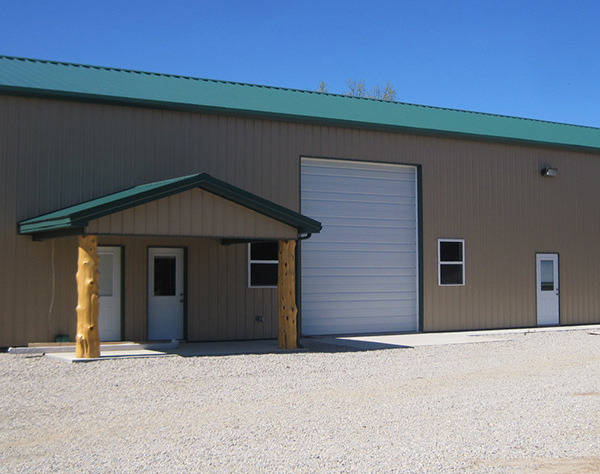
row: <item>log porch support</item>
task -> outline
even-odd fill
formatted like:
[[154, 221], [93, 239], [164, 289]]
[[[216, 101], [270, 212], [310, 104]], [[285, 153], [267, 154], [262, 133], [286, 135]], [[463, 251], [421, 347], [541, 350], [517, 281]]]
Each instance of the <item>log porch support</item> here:
[[278, 345], [280, 349], [297, 349], [297, 315], [298, 311], [296, 303], [296, 273], [295, 264], [296, 260], [295, 256], [296, 240], [281, 240], [279, 244], [278, 285], [278, 306], [279, 322]]
[[93, 235], [80, 235], [78, 242], [78, 270], [76, 276], [78, 294], [77, 313], [77, 329], [75, 357], [80, 358], [100, 358], [100, 341], [98, 327], [99, 305], [99, 296], [98, 281], [99, 277], [98, 264], [99, 260], [97, 246], [97, 237]]

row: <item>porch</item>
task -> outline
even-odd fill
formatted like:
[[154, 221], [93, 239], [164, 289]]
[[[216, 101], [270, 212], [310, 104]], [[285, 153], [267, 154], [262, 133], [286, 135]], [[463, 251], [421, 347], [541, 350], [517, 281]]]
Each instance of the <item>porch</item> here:
[[[76, 352], [78, 357], [95, 358], [99, 356], [101, 329], [99, 325], [100, 299], [108, 295], [100, 294], [99, 259], [98, 246], [123, 248], [121, 259], [124, 274], [133, 277], [131, 284], [123, 283], [119, 300], [123, 311], [137, 313], [140, 321], [139, 308], [146, 302], [146, 335], [153, 339], [172, 338], [170, 334], [152, 332], [153, 319], [160, 321], [170, 310], [159, 306], [157, 315], [152, 317], [153, 296], [162, 303], [172, 296], [174, 308], [179, 304], [182, 332], [173, 338], [186, 340], [199, 319], [196, 315], [202, 286], [207, 287], [216, 276], [205, 266], [203, 278], [198, 273], [202, 266], [197, 254], [188, 259], [187, 249], [202, 242], [205, 247], [237, 247], [235, 265], [239, 266], [248, 243], [279, 241], [277, 284], [277, 322], [279, 346], [286, 349], [297, 348], [295, 264], [296, 240], [320, 231], [321, 224], [298, 213], [205, 174], [198, 174], [148, 184], [100, 197], [84, 203], [19, 222], [19, 234], [31, 235], [36, 240], [53, 239], [78, 234], [78, 290]], [[227, 305], [227, 293], [242, 294], [248, 285], [237, 274], [233, 277], [226, 276], [217, 297], [217, 305]], [[163, 248], [181, 248], [180, 263], [170, 257], [150, 250]], [[205, 258], [215, 260], [214, 252], [208, 252]], [[137, 332], [145, 323], [137, 321]], [[212, 268], [220, 268], [217, 258]], [[216, 297], [210, 293], [204, 296], [209, 299]]]

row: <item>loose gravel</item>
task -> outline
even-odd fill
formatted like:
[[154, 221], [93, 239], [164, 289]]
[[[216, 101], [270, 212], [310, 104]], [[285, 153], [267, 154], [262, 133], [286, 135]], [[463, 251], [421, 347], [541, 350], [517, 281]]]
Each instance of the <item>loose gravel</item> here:
[[40, 356], [0, 354], [0, 465], [3, 472], [488, 472], [600, 472], [600, 336], [583, 330], [542, 333], [514, 334], [509, 341], [348, 352], [315, 340], [306, 340], [306, 352], [210, 357], [172, 357], [137, 359], [118, 359], [72, 365]]

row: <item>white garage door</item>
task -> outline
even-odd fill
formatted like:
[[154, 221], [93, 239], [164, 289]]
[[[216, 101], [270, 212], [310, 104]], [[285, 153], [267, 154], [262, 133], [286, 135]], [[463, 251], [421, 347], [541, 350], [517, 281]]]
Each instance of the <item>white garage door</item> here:
[[302, 315], [302, 335], [375, 333], [410, 331], [418, 331], [417, 220], [417, 203], [416, 167], [409, 166], [303, 158], [301, 177], [301, 212], [323, 223], [323, 231], [302, 242], [301, 253]]

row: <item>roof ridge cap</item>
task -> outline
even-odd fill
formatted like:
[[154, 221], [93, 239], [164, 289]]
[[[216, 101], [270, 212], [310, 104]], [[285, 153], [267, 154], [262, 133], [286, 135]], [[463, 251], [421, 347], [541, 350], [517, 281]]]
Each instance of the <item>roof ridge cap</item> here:
[[[152, 76], [157, 76], [195, 80], [204, 81], [215, 81], [211, 79], [201, 78], [190, 76], [154, 72], [106, 66], [102, 66], [54, 60], [18, 57], [12, 56], [0, 55], [0, 59], [13, 60], [36, 63], [49, 64], [72, 67], [77, 67], [118, 72], [134, 73]], [[227, 81], [216, 81], [217, 82], [229, 82]]]
[[0, 55], [0, 60], [10, 60], [46, 64], [50, 64], [69, 67], [79, 67], [83, 68], [160, 77], [189, 80], [203, 82], [208, 82], [241, 86], [264, 89], [324, 96], [329, 96], [342, 99], [358, 100], [376, 102], [405, 107], [411, 107], [476, 115], [526, 121], [537, 123], [543, 123], [589, 130], [600, 130], [600, 127], [598, 127], [531, 118], [461, 109], [420, 104], [398, 101], [392, 101], [381, 99], [365, 97], [359, 97], [343, 94], [293, 88], [279, 86], [265, 85], [224, 80], [203, 78], [198, 77], [121, 68], [84, 64], [62, 61], [44, 59], [28, 58], [14, 56]]
[[20, 57], [16, 56], [0, 55], [0, 60], [12, 60], [35, 63], [48, 64], [71, 67], [77, 67], [109, 71], [131, 73], [153, 76], [173, 78], [225, 84], [237, 85], [260, 88], [319, 94], [315, 91], [267, 85], [217, 79], [206, 78], [191, 76], [156, 72], [106, 66], [102, 66], [54, 60]]

